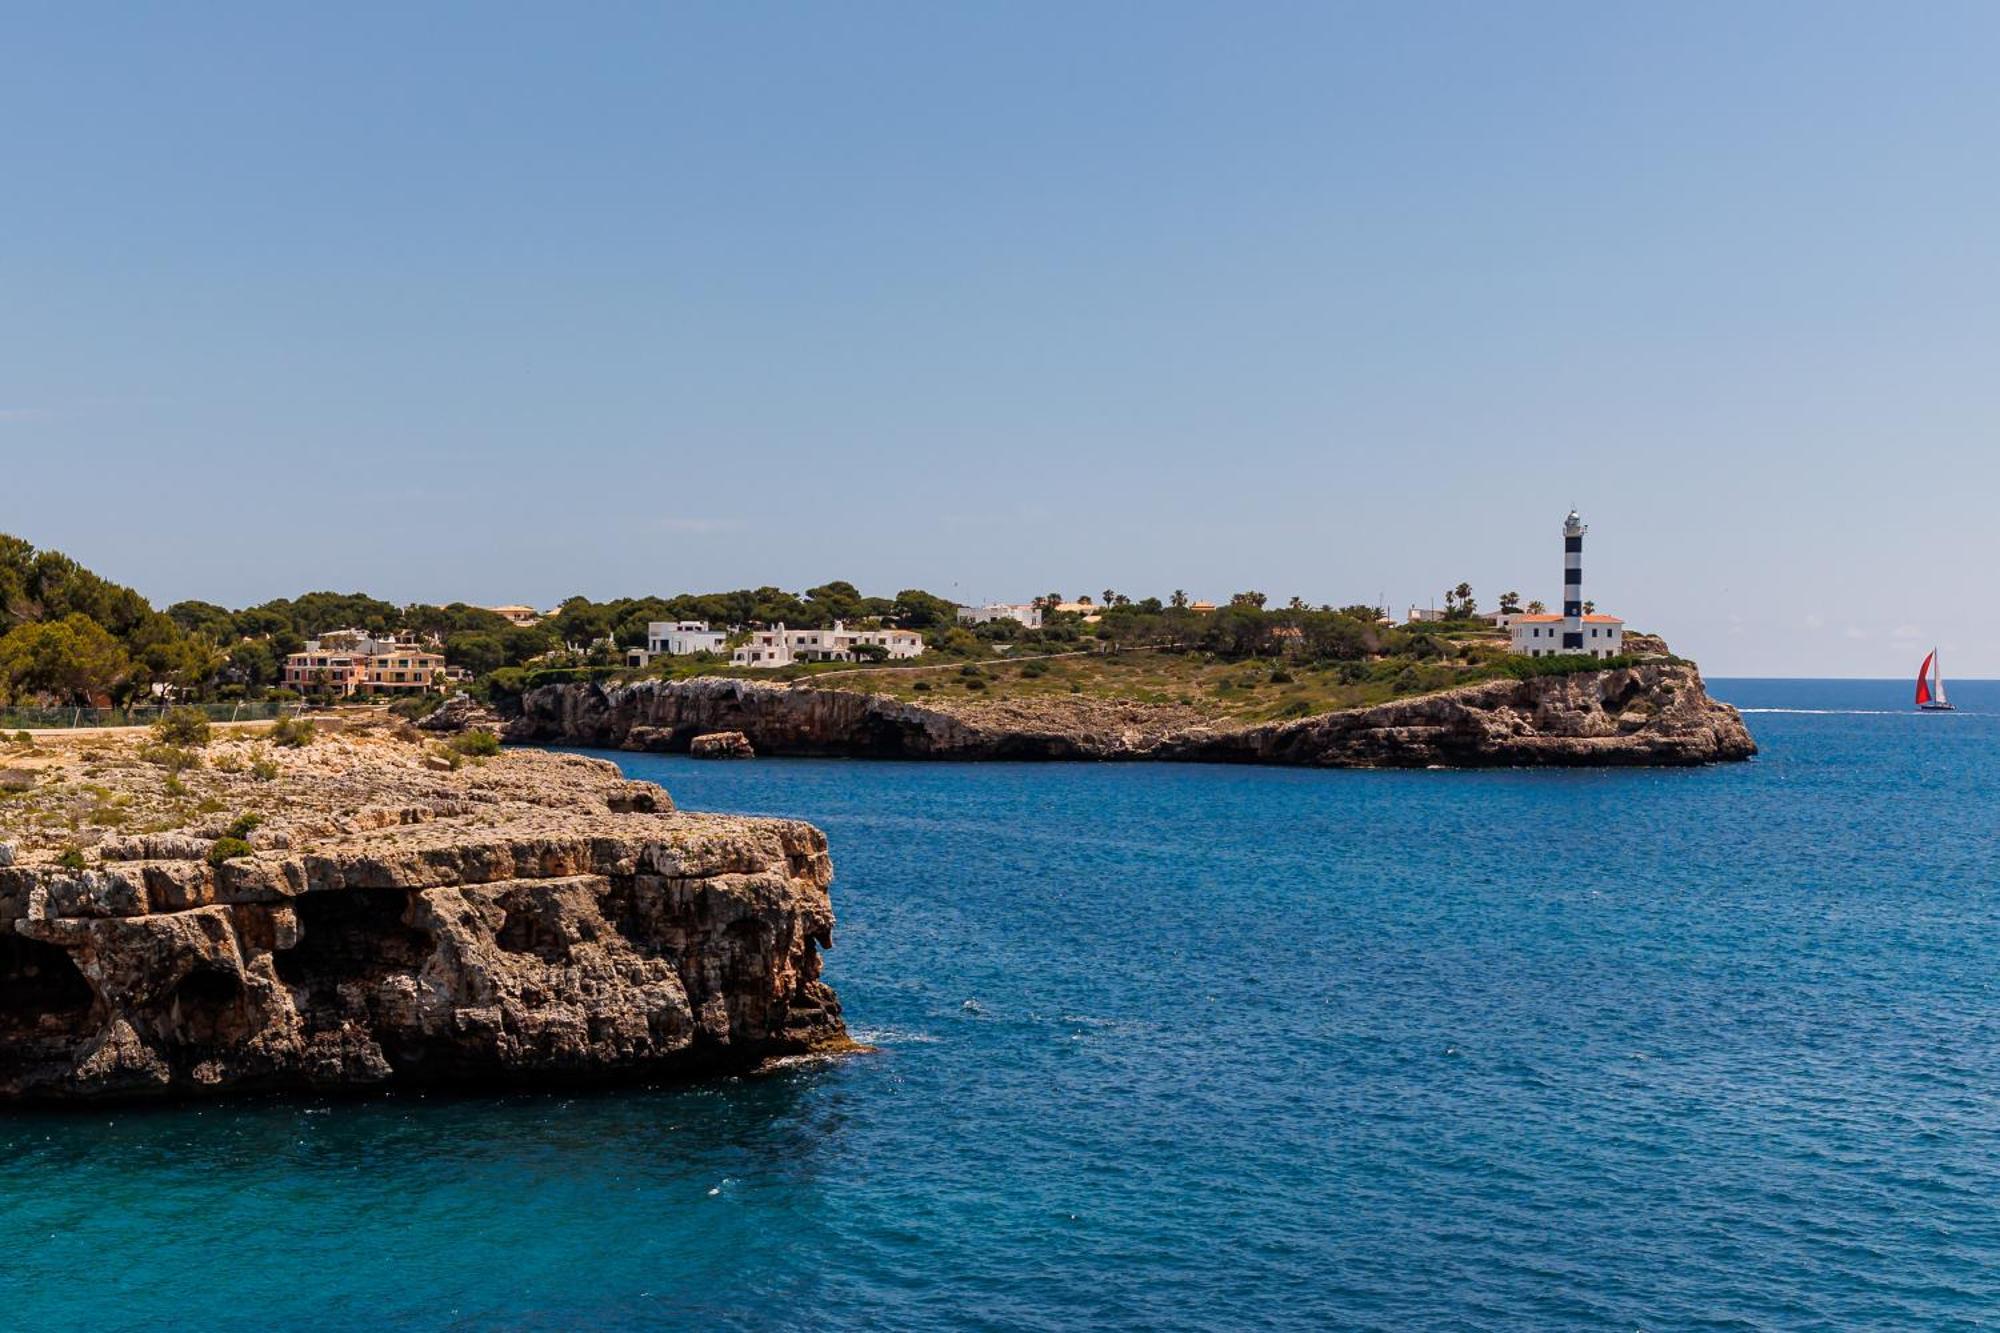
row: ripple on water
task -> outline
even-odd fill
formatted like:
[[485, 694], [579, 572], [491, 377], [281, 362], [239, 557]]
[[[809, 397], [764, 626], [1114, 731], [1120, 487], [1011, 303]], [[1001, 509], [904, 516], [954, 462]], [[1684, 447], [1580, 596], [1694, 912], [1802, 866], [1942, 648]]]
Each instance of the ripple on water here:
[[1989, 796], [2000, 782], [2000, 690], [1939, 727], [1907, 727], [1868, 687], [1785, 684], [1722, 694], [1754, 708], [1762, 754], [1752, 765], [1682, 773], [1312, 773], [1224, 768], [768, 762], [730, 767], [623, 755], [689, 807], [799, 814], [832, 837], [840, 927], [826, 970], [870, 1055], [702, 1086], [577, 1096], [415, 1097], [13, 1117], [0, 1123], [0, 1217], [12, 1322], [39, 1327], [299, 1327], [1138, 1328], [1977, 1327], [2000, 1302], [2000, 1101], [1995, 1085], [2000, 904]]

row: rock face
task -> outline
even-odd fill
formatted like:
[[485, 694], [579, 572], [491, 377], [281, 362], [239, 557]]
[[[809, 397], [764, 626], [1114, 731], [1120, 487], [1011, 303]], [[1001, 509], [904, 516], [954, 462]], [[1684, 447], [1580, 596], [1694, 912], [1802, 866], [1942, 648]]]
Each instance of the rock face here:
[[701, 758], [746, 759], [755, 757], [755, 750], [748, 738], [740, 730], [705, 734], [694, 737], [689, 744], [689, 752], [692, 757]]
[[435, 709], [417, 721], [415, 725], [422, 730], [443, 733], [454, 733], [475, 730], [499, 731], [501, 719], [483, 704], [460, 691], [447, 699]]
[[1040, 698], [948, 710], [902, 702], [889, 696], [712, 678], [606, 687], [592, 683], [549, 686], [529, 692], [507, 728], [509, 739], [668, 751], [685, 750], [698, 735], [718, 730], [741, 731], [762, 754], [901, 758], [1163, 760], [1359, 767], [1618, 765], [1687, 765], [1747, 758], [1757, 750], [1736, 709], [1710, 699], [1694, 666], [1670, 661], [1574, 675], [1488, 681], [1441, 693], [1278, 723], [1233, 727], [1191, 720], [1177, 709], [1091, 699]]
[[0, 1100], [60, 1101], [193, 1095], [239, 1090], [340, 1090], [382, 1086], [627, 1080], [751, 1068], [772, 1058], [849, 1047], [837, 999], [820, 980], [820, 950], [831, 945], [830, 867], [824, 835], [804, 822], [681, 814], [655, 785], [626, 782], [612, 764], [574, 756], [505, 754], [474, 777], [430, 775], [414, 760], [392, 766], [394, 782], [461, 782], [463, 799], [402, 807], [395, 821], [308, 835], [309, 820], [254, 837], [266, 849], [210, 866], [208, 837], [160, 834], [103, 840], [80, 870], [37, 851], [0, 870]]

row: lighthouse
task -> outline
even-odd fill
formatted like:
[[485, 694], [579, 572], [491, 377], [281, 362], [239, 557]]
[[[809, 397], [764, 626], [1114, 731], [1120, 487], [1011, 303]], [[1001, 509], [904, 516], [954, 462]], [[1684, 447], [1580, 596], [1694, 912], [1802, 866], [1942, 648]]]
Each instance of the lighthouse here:
[[1573, 508], [1568, 514], [1564, 526], [1564, 574], [1561, 647], [1564, 652], [1581, 652], [1584, 648], [1583, 601], [1581, 589], [1581, 560], [1583, 537], [1587, 529]]

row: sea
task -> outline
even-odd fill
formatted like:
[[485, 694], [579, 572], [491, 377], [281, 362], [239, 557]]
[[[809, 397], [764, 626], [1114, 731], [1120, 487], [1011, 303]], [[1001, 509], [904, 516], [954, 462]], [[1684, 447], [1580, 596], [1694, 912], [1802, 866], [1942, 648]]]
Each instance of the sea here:
[[2000, 683], [1955, 683], [1956, 714], [1914, 713], [1908, 682], [1714, 680], [1713, 693], [1742, 707], [1763, 752], [1750, 763], [1681, 771], [1320, 772], [1256, 767], [968, 764], [613, 756], [689, 808], [806, 817], [831, 838], [838, 926], [825, 971], [870, 1053], [696, 1086], [594, 1093], [294, 1099], [0, 1116], [0, 1326], [31, 1329], [1973, 1329], [2000, 1321]]

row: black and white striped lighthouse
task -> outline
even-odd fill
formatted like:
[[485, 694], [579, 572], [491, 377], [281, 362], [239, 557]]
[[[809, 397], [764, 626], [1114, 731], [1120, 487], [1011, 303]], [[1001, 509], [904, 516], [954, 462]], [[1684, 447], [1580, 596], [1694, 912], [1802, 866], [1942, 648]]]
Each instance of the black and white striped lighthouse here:
[[1584, 646], [1581, 559], [1583, 537], [1587, 529], [1573, 508], [1567, 516], [1564, 527], [1564, 577], [1561, 644], [1563, 652], [1581, 652]]

